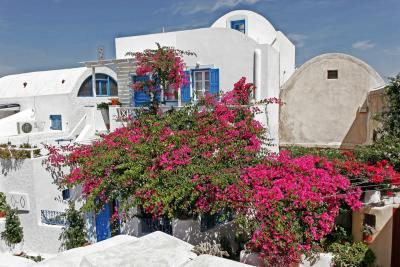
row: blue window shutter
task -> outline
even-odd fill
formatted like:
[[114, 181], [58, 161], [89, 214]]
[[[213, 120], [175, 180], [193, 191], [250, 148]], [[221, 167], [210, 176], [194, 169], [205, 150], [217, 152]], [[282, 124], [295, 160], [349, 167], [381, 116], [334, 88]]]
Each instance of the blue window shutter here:
[[62, 122], [61, 115], [50, 115], [51, 125], [50, 129], [51, 128], [53, 130], [62, 130]]
[[191, 98], [190, 91], [190, 71], [184, 71], [185, 75], [186, 83], [183, 82], [181, 88], [182, 103], [183, 102], [190, 102]]
[[210, 94], [216, 96], [218, 99], [219, 95], [219, 91], [220, 93], [219, 86], [219, 69], [210, 69]]

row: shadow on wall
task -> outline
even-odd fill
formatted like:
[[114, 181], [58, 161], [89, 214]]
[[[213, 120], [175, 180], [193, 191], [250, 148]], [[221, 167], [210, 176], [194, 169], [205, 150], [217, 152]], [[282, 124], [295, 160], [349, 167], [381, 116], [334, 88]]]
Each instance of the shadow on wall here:
[[233, 222], [228, 222], [214, 227], [205, 231], [201, 231], [201, 225], [199, 220], [187, 219], [189, 220], [182, 220], [174, 219], [172, 224], [172, 228], [173, 236], [178, 238], [193, 245], [198, 245], [207, 242], [213, 244], [221, 244], [223, 240], [228, 241], [232, 251], [236, 251], [238, 249], [238, 245], [235, 239], [235, 231]]
[[369, 246], [374, 253], [376, 257], [375, 262], [376, 266], [399, 266], [397, 265], [391, 265], [391, 261], [393, 256], [397, 256], [398, 247], [393, 247], [394, 238], [394, 229], [399, 226], [394, 223], [393, 216], [394, 208], [393, 204], [388, 206], [373, 208], [366, 208], [357, 212], [353, 212], [352, 229], [352, 234], [355, 242], [359, 242], [363, 241], [362, 227], [364, 223], [364, 219], [366, 214], [370, 214], [375, 216], [376, 223], [374, 226], [376, 232], [373, 236], [372, 241]]
[[20, 169], [23, 164], [24, 160], [22, 159], [6, 159], [0, 158], [1, 174], [5, 176], [7, 176], [10, 171], [16, 171]]
[[345, 136], [341, 142], [341, 144], [340, 149], [344, 149], [345, 150], [349, 149], [353, 149], [358, 145], [364, 144], [368, 141], [367, 139], [368, 117], [368, 112], [367, 101], [365, 101], [363, 105], [358, 109], [356, 113], [355, 118], [350, 128]]
[[355, 118], [350, 128], [345, 136], [342, 141], [340, 149], [354, 149], [358, 145], [366, 144], [370, 144], [375, 141], [377, 128], [379, 128], [380, 124], [375, 118], [385, 107], [384, 96], [384, 88], [370, 92], [369, 93], [362, 106], [358, 108]]

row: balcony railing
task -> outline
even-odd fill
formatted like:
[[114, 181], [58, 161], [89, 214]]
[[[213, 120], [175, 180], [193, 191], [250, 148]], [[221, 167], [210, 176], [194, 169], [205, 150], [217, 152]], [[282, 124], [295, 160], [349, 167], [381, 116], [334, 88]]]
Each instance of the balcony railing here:
[[125, 121], [129, 119], [135, 118], [136, 115], [138, 111], [143, 109], [143, 107], [120, 107], [118, 108], [117, 109], [117, 120], [121, 121]]
[[[139, 111], [145, 109], [149, 109], [146, 107], [121, 107], [117, 108], [117, 121], [125, 121], [129, 119], [134, 119], [136, 115], [137, 115]], [[178, 109], [182, 107], [174, 106], [161, 106], [159, 107], [162, 112], [165, 112], [172, 109]]]
[[65, 213], [63, 212], [47, 210], [41, 210], [41, 221], [43, 224], [52, 225], [66, 226], [66, 220]]

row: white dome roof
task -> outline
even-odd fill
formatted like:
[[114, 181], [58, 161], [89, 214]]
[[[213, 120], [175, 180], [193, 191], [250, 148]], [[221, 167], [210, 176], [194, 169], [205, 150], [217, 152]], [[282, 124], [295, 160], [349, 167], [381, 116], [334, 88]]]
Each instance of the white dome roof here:
[[222, 28], [231, 28], [230, 22], [236, 20], [246, 20], [246, 35], [253, 39], [257, 42], [261, 44], [267, 44], [271, 45], [275, 41], [277, 33], [275, 29], [271, 23], [264, 17], [259, 14], [252, 11], [246, 10], [235, 10], [224, 15], [214, 22], [211, 27]]

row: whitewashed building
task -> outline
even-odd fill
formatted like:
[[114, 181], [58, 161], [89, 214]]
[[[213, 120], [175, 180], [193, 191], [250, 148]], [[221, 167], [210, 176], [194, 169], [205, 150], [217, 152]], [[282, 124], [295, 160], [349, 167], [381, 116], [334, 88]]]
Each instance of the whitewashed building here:
[[[365, 100], [373, 88], [383, 86], [384, 82], [372, 68], [355, 58], [340, 54], [329, 54], [313, 59], [295, 71], [295, 47], [283, 33], [275, 29], [267, 19], [251, 11], [237, 10], [220, 17], [208, 28], [115, 38], [116, 59], [85, 62], [85, 67], [71, 69], [36, 72], [0, 77], [0, 144], [10, 142], [14, 144], [26, 143], [37, 144], [41, 143], [90, 142], [97, 132], [106, 131], [108, 127], [100, 111], [96, 109], [96, 104], [118, 97], [123, 107], [109, 106], [110, 130], [121, 126], [121, 116], [127, 115], [138, 106], [142, 106], [149, 102], [149, 97], [139, 92], [132, 92], [131, 85], [136, 78], [134, 60], [126, 54], [156, 48], [156, 43], [194, 52], [197, 56], [185, 56], [186, 70], [191, 82], [181, 88], [181, 98], [179, 102], [173, 94], [166, 98], [167, 105], [190, 104], [206, 93], [218, 93], [230, 91], [235, 83], [243, 76], [256, 85], [255, 101], [273, 97], [282, 98], [286, 105], [259, 105], [262, 112], [255, 117], [265, 125], [276, 149], [280, 145], [300, 145], [338, 147], [344, 144], [346, 137], [351, 137], [351, 144], [357, 144], [366, 127], [357, 127], [360, 117], [364, 122], [369, 115], [365, 113]], [[65, 210], [67, 193], [58, 192], [50, 176], [40, 164], [42, 159], [26, 159], [22, 164], [8, 170], [8, 177], [0, 173], [0, 190], [27, 203], [20, 215], [25, 232], [27, 250], [43, 253], [55, 253], [59, 248], [58, 236], [62, 222], [58, 222], [57, 215]], [[91, 214], [87, 219], [93, 243], [111, 237], [110, 217], [113, 206], [109, 206], [98, 214]], [[140, 236], [153, 231], [152, 220], [136, 219], [121, 226], [121, 232]], [[168, 231], [182, 239], [193, 239], [193, 231], [201, 240], [206, 235], [220, 238], [213, 230], [202, 230], [200, 225], [192, 226], [192, 236], [184, 236], [185, 232], [175, 231], [176, 225], [168, 224]], [[0, 219], [0, 231], [3, 224]]]
[[99, 111], [97, 111], [96, 104], [109, 101], [109, 98], [118, 96], [118, 92], [115, 72], [109, 68], [103, 67], [96, 69], [95, 87], [92, 86], [92, 70], [83, 67], [79, 68], [34, 72], [7, 76], [0, 78], [0, 144], [9, 142], [16, 144], [27, 142], [37, 144], [43, 142], [50, 142], [58, 139], [87, 140], [93, 137], [96, 131], [107, 130]]
[[[115, 72], [106, 67], [96, 68], [95, 84], [92, 79], [92, 70], [82, 67], [78, 68], [35, 72], [7, 76], [0, 78], [0, 144], [10, 143], [17, 146], [23, 143], [29, 143], [40, 148], [42, 143], [61, 144], [73, 142], [87, 142], [93, 139], [96, 133], [107, 130], [105, 120], [95, 105], [102, 102], [109, 102], [110, 98], [118, 96], [118, 91]], [[69, 196], [69, 190], [60, 191], [54, 183], [50, 173], [46, 171], [42, 163], [44, 156], [32, 155], [25, 159], [15, 160], [12, 155], [12, 147], [0, 147], [4, 155], [10, 152], [11, 158], [0, 158], [0, 191], [6, 194], [8, 203], [14, 208], [18, 208], [18, 213], [24, 232], [24, 241], [21, 249], [27, 252], [45, 254], [56, 254], [60, 248], [59, 234], [65, 222], [60, 216], [65, 210]], [[0, 241], [0, 252], [7, 251], [4, 242]], [[0, 231], [4, 230], [5, 220], [0, 218]]]
[[[140, 52], [147, 49], [155, 49], [158, 42], [161, 46], [169, 46], [194, 52], [197, 56], [187, 56], [183, 58], [187, 68], [187, 73], [190, 78], [190, 83], [182, 88], [182, 102], [189, 102], [197, 99], [197, 97], [208, 92], [214, 94], [231, 90], [234, 84], [242, 77], [246, 77], [248, 82], [253, 82], [256, 86], [255, 98], [257, 101], [271, 97], [279, 97], [280, 86], [295, 72], [295, 47], [287, 37], [280, 31], [276, 30], [272, 24], [264, 17], [254, 12], [245, 10], [237, 10], [226, 14], [218, 19], [208, 28], [125, 37], [115, 38], [116, 54], [117, 60], [127, 59], [127, 52]], [[265, 117], [262, 121], [268, 129], [270, 136], [277, 145], [279, 141], [278, 129], [279, 119], [279, 109], [277, 105], [269, 105], [266, 119]], [[138, 93], [131, 97], [129, 85], [122, 82], [119, 85], [120, 101], [127, 106], [141, 105], [147, 99]], [[130, 73], [132, 77], [128, 77], [128, 82], [132, 82], [134, 73]], [[173, 95], [171, 99], [166, 100], [175, 100]]]

